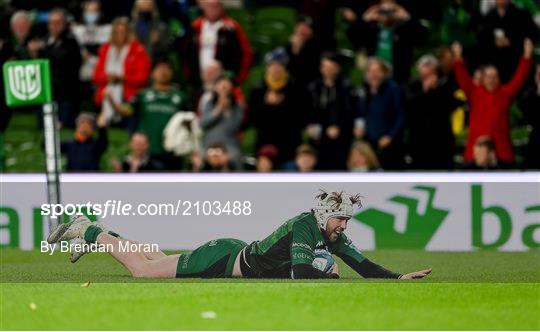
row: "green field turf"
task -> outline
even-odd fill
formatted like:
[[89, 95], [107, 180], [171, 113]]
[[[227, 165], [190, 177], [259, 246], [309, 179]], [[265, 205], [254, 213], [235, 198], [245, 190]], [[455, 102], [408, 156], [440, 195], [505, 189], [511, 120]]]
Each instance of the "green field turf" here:
[[[366, 256], [392, 269], [403, 272], [428, 267], [435, 269], [429, 278], [410, 282], [390, 280], [382, 281], [360, 279], [340, 262], [342, 279], [329, 281], [254, 280], [237, 279], [134, 280], [111, 258], [104, 254], [95, 254], [84, 257], [76, 264], [70, 264], [66, 254], [45, 255], [36, 251], [26, 252], [4, 248], [1, 253], [0, 329], [77, 330], [114, 329], [267, 330], [358, 330], [362, 329], [475, 330], [540, 330], [540, 253], [536, 251], [521, 253], [504, 253], [488, 251], [469, 253], [433, 253], [409, 250], [367, 252]], [[91, 282], [88, 287], [80, 287], [87, 282]]]

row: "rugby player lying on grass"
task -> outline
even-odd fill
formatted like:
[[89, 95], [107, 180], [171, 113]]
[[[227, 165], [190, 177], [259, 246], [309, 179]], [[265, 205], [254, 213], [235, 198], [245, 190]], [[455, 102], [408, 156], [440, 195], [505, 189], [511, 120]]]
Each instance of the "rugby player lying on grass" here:
[[[302, 213], [286, 222], [265, 239], [248, 244], [237, 239], [220, 239], [211, 241], [189, 253], [172, 255], [167, 255], [162, 252], [145, 253], [141, 252], [122, 252], [119, 248], [121, 243], [134, 243], [134, 241], [124, 239], [89, 220], [84, 216], [76, 216], [68, 223], [59, 225], [49, 236], [47, 240], [51, 243], [76, 239], [114, 248], [110, 253], [113, 257], [129, 270], [133, 277], [155, 278], [194, 277], [216, 278], [225, 277], [269, 278], [291, 278], [295, 279], [314, 278], [339, 278], [339, 272], [336, 263], [326, 273], [312, 266], [316, 252], [323, 250], [336, 255], [360, 275], [366, 278], [416, 279], [425, 277], [430, 273], [431, 269], [405, 274], [401, 274], [390, 271], [368, 260], [352, 243], [343, 232], [347, 227], [348, 220], [352, 217], [354, 205], [360, 205], [359, 195], [351, 196], [343, 192], [322, 193], [316, 197], [317, 203], [311, 212]], [[72, 252], [71, 261], [74, 262], [86, 252]]]

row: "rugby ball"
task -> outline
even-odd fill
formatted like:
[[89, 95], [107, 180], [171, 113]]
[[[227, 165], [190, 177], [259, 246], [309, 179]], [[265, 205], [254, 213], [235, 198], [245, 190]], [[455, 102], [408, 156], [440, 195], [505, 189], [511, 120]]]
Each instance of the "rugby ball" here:
[[315, 257], [312, 263], [312, 266], [317, 269], [326, 273], [331, 273], [332, 271], [333, 266], [335, 263], [332, 254], [325, 250], [315, 250]]

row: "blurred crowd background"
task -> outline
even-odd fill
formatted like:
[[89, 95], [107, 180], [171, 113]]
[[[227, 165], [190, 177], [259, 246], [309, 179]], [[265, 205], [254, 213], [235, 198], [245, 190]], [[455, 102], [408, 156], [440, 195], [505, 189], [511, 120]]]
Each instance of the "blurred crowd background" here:
[[[540, 12], [538, 0], [445, 0], [441, 1], [401, 0], [116, 0], [112, 1], [38, 0], [0, 0], [0, 60], [4, 61], [46, 58], [50, 61], [54, 97], [62, 139], [63, 169], [68, 172], [253, 171], [332, 171], [540, 169], [540, 65], [538, 59]], [[2, 90], [0, 116], [0, 169], [4, 172], [44, 171], [41, 107], [7, 108]]]

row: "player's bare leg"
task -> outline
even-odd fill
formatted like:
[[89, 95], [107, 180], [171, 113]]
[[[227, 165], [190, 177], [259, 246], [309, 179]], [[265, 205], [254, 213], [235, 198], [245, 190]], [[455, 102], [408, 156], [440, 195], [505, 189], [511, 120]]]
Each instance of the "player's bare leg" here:
[[124, 266], [127, 268], [134, 277], [161, 278], [172, 278], [176, 276], [176, 268], [179, 255], [165, 256], [157, 254], [162, 257], [152, 260], [149, 260], [141, 251], [121, 250], [121, 244], [124, 244], [123, 248], [130, 248], [130, 241], [116, 237], [108, 233], [101, 227], [96, 226], [85, 216], [74, 216], [69, 223], [59, 225], [52, 231], [47, 240], [50, 243], [72, 240], [78, 237], [82, 238], [88, 242], [104, 245], [110, 250], [110, 254]]
[[126, 248], [126, 244], [135, 243], [137, 242], [124, 239], [117, 238], [105, 232], [101, 232], [96, 239], [96, 243], [113, 248], [109, 252], [114, 258], [130, 271], [133, 277], [154, 278], [172, 278], [176, 277], [176, 271], [179, 255], [172, 255], [168, 256], [161, 252], [157, 252], [151, 255], [155, 259], [147, 259], [148, 252], [145, 253], [136, 251], [134, 252], [121, 250], [120, 245], [123, 244]]
[[[163, 252], [160, 250], [156, 251], [152, 251], [148, 252], [143, 251], [142, 254], [149, 260], [158, 260], [168, 256]], [[140, 242], [129, 240], [130, 243], [141, 244]]]
[[[89, 252], [86, 246], [82, 245], [87, 243], [85, 239], [79, 236], [74, 239], [71, 242], [74, 247], [71, 251], [70, 256], [70, 261], [75, 264], [80, 258]], [[168, 256], [160, 250], [156, 251], [146, 252], [142, 252], [146, 258], [150, 260], [156, 260]], [[94, 225], [100, 228], [105, 232], [117, 238], [122, 238], [119, 234], [107, 230], [102, 224], [94, 223]], [[137, 241], [130, 240], [131, 243], [139, 244]]]

